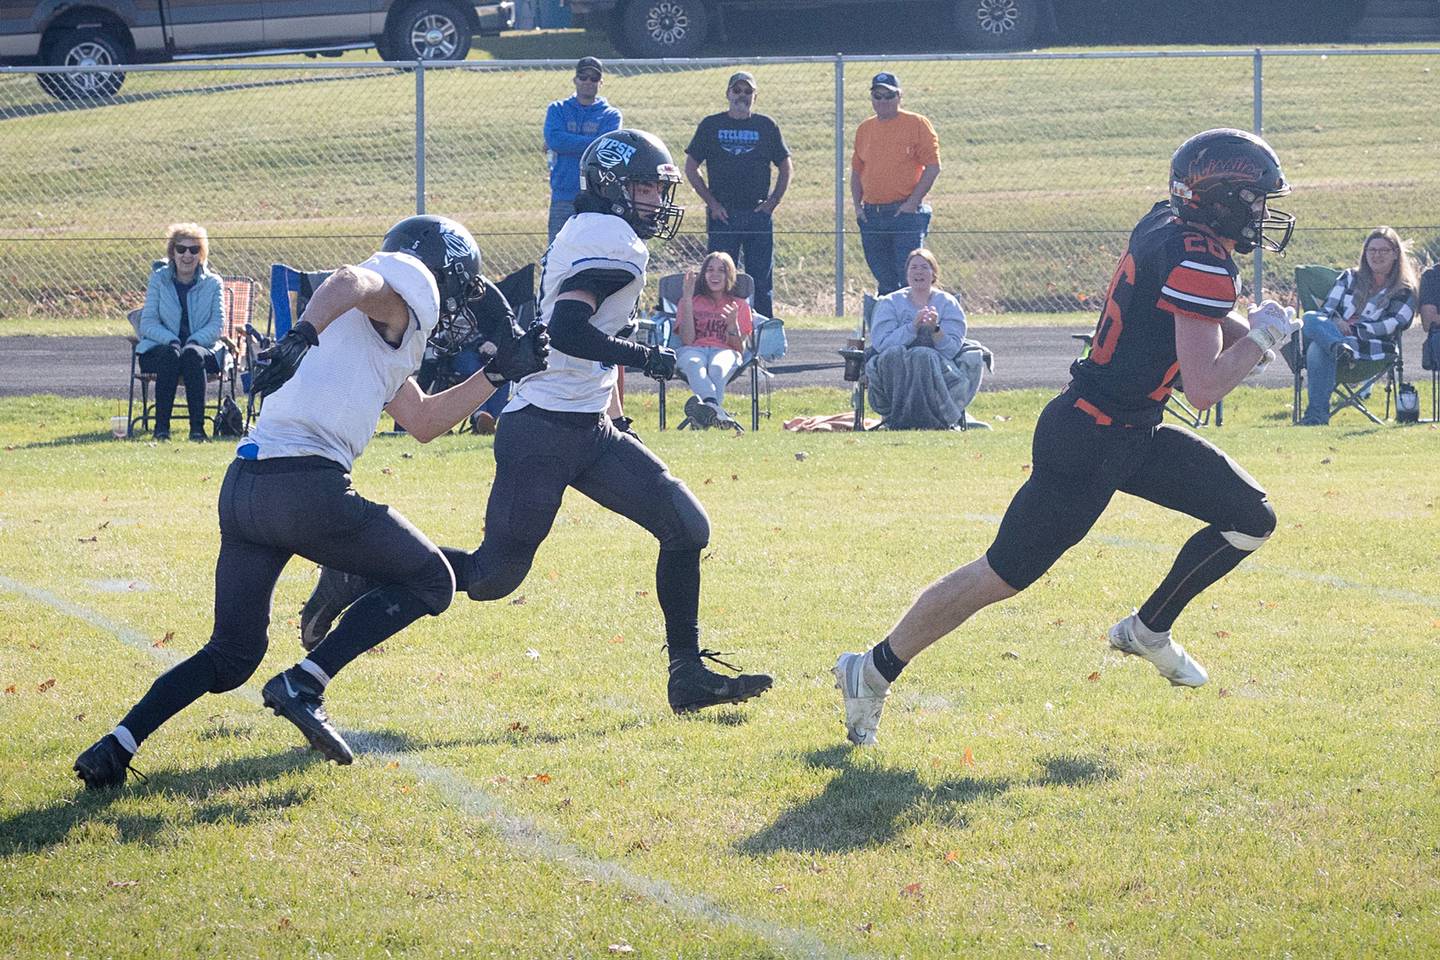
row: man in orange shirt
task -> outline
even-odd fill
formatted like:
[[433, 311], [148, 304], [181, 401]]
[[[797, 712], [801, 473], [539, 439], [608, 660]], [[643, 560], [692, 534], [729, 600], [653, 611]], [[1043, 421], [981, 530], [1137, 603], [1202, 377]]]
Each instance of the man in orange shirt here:
[[857, 130], [852, 161], [851, 191], [866, 261], [875, 277], [880, 296], [903, 287], [906, 261], [910, 252], [923, 246], [932, 215], [929, 205], [923, 202], [940, 171], [938, 138], [927, 117], [900, 109], [901, 89], [896, 75], [883, 71], [872, 78], [871, 99], [875, 115], [862, 122]]

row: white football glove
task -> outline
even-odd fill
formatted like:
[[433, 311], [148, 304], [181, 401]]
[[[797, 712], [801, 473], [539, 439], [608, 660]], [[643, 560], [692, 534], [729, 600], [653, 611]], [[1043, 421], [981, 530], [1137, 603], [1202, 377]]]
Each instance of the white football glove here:
[[1252, 306], [1248, 312], [1248, 320], [1251, 328], [1247, 337], [1253, 341], [1264, 351], [1269, 351], [1283, 343], [1300, 330], [1302, 326], [1293, 308], [1284, 307], [1272, 300], [1267, 300], [1258, 306]]

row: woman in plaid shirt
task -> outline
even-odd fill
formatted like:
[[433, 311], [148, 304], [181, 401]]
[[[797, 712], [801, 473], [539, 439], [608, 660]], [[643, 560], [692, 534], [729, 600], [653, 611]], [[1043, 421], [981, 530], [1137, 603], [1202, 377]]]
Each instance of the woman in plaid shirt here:
[[1344, 271], [1333, 286], [1322, 309], [1304, 314], [1304, 337], [1308, 403], [1301, 425], [1324, 425], [1329, 423], [1330, 397], [1336, 383], [1338, 363], [1342, 355], [1354, 360], [1387, 360], [1395, 356], [1400, 335], [1412, 322], [1417, 302], [1418, 282], [1415, 267], [1397, 231], [1382, 225], [1371, 232], [1365, 241], [1358, 266]]

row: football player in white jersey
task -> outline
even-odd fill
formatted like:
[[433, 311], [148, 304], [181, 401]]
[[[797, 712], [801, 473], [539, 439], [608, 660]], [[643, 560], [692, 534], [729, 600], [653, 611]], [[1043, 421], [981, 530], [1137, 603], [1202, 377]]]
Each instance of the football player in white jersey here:
[[[769, 675], [719, 675], [702, 664], [702, 656], [722, 664], [713, 651], [699, 649], [700, 556], [709, 539], [710, 521], [698, 500], [634, 434], [620, 408], [616, 386], [620, 367], [629, 364], [661, 380], [674, 374], [676, 354], [662, 346], [645, 347], [624, 338], [645, 282], [648, 238], [672, 239], [684, 212], [671, 201], [681, 176], [663, 142], [647, 132], [624, 128], [598, 137], [583, 154], [577, 211], [558, 232], [545, 257], [541, 285], [541, 318], [548, 323], [552, 349], [548, 368], [519, 381], [498, 425], [494, 449], [497, 468], [486, 512], [484, 541], [476, 551], [444, 550], [456, 574], [456, 586], [475, 600], [494, 600], [511, 594], [528, 575], [536, 550], [549, 533], [567, 486], [637, 523], [660, 540], [655, 589], [663, 613], [670, 663], [667, 699], [675, 713], [748, 700], [772, 686]], [[326, 571], [301, 616], [302, 636], [318, 637], [349, 600], [367, 586]]]
[[420, 617], [445, 611], [454, 595], [454, 576], [441, 550], [394, 509], [362, 498], [351, 485], [350, 468], [372, 437], [383, 409], [422, 443], [446, 432], [490, 396], [497, 381], [520, 378], [544, 367], [547, 337], [542, 328], [500, 335], [487, 365], [469, 379], [441, 393], [426, 396], [411, 377], [437, 324], [454, 320], [473, 295], [481, 276], [481, 253], [466, 228], [442, 217], [419, 216], [400, 221], [386, 235], [381, 251], [359, 265], [341, 267], [314, 293], [297, 325], [257, 359], [254, 388], [269, 395], [254, 429], [240, 442], [218, 498], [221, 546], [216, 568], [215, 618], [212, 636], [202, 649], [161, 676], [116, 728], [80, 755], [73, 768], [88, 788], [119, 786], [139, 745], [173, 715], [208, 692], [221, 693], [243, 685], [265, 654], [273, 588], [293, 554], [366, 577], [378, 586], [357, 600], [329, 637], [300, 663], [274, 677], [262, 689], [264, 704], [293, 723], [328, 759], [350, 764], [354, 754], [327, 718], [322, 696], [330, 679], [349, 662]]

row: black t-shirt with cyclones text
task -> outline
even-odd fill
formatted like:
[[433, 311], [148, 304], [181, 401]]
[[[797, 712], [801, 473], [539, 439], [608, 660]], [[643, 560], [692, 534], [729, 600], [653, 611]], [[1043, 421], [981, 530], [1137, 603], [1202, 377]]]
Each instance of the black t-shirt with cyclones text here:
[[1167, 202], [1160, 202], [1136, 226], [1110, 285], [1103, 311], [1087, 354], [1071, 366], [1072, 390], [1083, 400], [1079, 405], [1099, 421], [1149, 427], [1159, 422], [1179, 371], [1175, 340], [1175, 316], [1220, 323], [1233, 308], [1240, 291], [1239, 272], [1228, 250], [1211, 230], [1175, 219]]
[[698, 126], [685, 152], [696, 160], [706, 164], [707, 184], [712, 194], [725, 206], [746, 210], [752, 209], [768, 197], [770, 188], [770, 167], [783, 161], [790, 153], [776, 124], [767, 116], [758, 113], [737, 121], [725, 112], [704, 117]]

